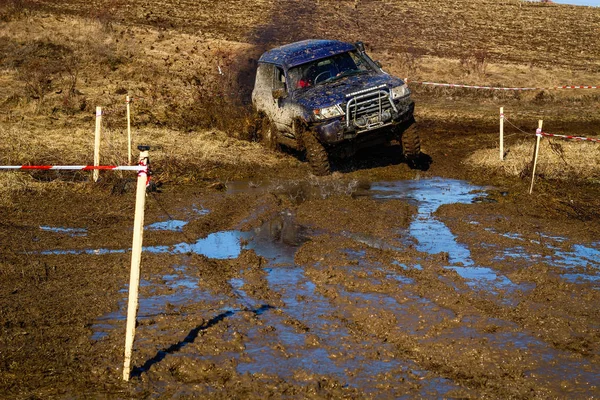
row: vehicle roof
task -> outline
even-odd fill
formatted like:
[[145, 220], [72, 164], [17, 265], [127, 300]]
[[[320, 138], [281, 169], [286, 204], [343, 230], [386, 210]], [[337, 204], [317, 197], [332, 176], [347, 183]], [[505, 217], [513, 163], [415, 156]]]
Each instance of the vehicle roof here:
[[353, 44], [334, 40], [324, 40], [310, 39], [289, 44], [272, 49], [266, 52], [260, 57], [259, 62], [276, 64], [288, 68], [309, 62], [313, 60], [324, 58], [337, 54], [357, 49]]

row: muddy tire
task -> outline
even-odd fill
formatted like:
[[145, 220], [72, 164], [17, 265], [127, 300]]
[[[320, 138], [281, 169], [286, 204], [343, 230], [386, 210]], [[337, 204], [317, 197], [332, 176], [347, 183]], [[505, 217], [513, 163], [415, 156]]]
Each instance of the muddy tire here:
[[311, 167], [313, 174], [317, 176], [324, 176], [330, 174], [330, 168], [329, 157], [325, 148], [318, 140], [312, 132], [306, 131], [302, 136], [306, 152], [306, 156]]
[[411, 161], [419, 158], [421, 151], [421, 145], [420, 138], [416, 129], [414, 125], [412, 125], [402, 133], [401, 139], [402, 147], [402, 151], [404, 156], [406, 160]]
[[264, 146], [272, 150], [278, 149], [277, 130], [275, 126], [269, 118], [265, 116], [262, 119], [261, 124], [259, 129], [259, 133], [260, 139]]
[[256, 141], [261, 143], [266, 147], [272, 150], [276, 150], [278, 147], [277, 130], [275, 126], [268, 117], [261, 113], [256, 113], [247, 120], [244, 135], [247, 140]]

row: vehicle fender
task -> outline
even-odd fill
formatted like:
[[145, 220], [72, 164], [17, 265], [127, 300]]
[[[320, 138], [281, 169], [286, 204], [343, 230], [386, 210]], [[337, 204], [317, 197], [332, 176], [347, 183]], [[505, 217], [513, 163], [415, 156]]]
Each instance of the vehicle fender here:
[[310, 117], [305, 108], [295, 103], [292, 103], [283, 98], [279, 105], [275, 103], [270, 111], [273, 116], [272, 119], [279, 131], [286, 136], [296, 137], [296, 133], [297, 123], [300, 122], [306, 124]]

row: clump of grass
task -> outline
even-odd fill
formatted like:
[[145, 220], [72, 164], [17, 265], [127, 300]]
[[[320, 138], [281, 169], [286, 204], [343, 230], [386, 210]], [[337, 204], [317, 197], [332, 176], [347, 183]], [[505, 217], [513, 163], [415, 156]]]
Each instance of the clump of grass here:
[[0, 207], [10, 207], [14, 205], [14, 197], [25, 195], [39, 196], [44, 194], [59, 187], [63, 187], [67, 182], [57, 180], [50, 182], [43, 182], [36, 179], [32, 174], [21, 171], [0, 171]]
[[19, 172], [4, 171], [0, 171], [0, 206], [8, 206], [12, 204], [11, 197], [12, 194], [20, 194], [26, 192], [30, 189], [34, 182], [30, 175]]
[[234, 170], [245, 172], [249, 175], [261, 168], [272, 168], [285, 163], [281, 154], [268, 151], [258, 143], [235, 139], [225, 132], [216, 130], [208, 130], [189, 134], [163, 129], [149, 129], [144, 136], [148, 139], [141, 139], [152, 145], [155, 144], [156, 151], [152, 151], [152, 160], [157, 170], [160, 179], [168, 181], [190, 181], [214, 177], [213, 171]]
[[485, 77], [488, 63], [488, 52], [485, 50], [476, 50], [467, 55], [463, 55], [460, 59], [460, 64], [464, 71], [468, 75], [476, 75], [479, 77]]
[[[540, 143], [536, 175], [548, 179], [582, 181], [592, 180], [597, 181], [600, 177], [600, 143], [580, 142], [543, 138]], [[506, 146], [507, 153], [503, 162], [499, 158], [498, 149], [482, 149], [477, 151], [466, 160], [467, 164], [480, 168], [497, 171], [510, 176], [517, 176], [526, 177], [531, 175], [535, 138], [528, 141], [524, 141], [511, 145]]]
[[22, 17], [28, 13], [28, 12], [37, 8], [37, 4], [30, 0], [4, 0], [0, 2], [0, 21], [8, 22], [14, 19], [18, 19]]

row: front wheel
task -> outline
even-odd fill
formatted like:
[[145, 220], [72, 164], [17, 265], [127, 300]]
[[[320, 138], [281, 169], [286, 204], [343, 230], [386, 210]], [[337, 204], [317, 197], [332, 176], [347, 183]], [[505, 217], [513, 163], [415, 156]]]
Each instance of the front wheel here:
[[303, 133], [302, 137], [306, 151], [306, 155], [314, 175], [319, 176], [324, 176], [330, 174], [330, 167], [329, 158], [326, 150], [322, 144], [318, 141], [313, 132], [308, 131]]
[[403, 132], [401, 138], [402, 148], [403, 154], [406, 160], [411, 161], [419, 158], [421, 151], [421, 144], [419, 135], [414, 125], [412, 125]]

